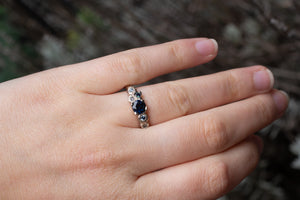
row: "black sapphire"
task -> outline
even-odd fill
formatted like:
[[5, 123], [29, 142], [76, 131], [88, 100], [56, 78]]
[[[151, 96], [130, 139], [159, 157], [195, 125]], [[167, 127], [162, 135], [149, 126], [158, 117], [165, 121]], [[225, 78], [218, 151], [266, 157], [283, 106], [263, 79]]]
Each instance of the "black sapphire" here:
[[140, 114], [144, 113], [146, 108], [146, 107], [145, 103], [141, 100], [136, 100], [136, 101], [132, 103], [132, 108], [135, 113]]

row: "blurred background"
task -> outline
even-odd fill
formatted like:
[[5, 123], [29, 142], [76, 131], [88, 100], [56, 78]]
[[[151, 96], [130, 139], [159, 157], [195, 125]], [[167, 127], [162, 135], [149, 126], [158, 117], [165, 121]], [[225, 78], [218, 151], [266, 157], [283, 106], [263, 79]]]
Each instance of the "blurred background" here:
[[162, 76], [148, 82], [147, 84], [212, 73], [232, 68], [260, 64], [269, 67], [276, 77], [275, 86], [288, 92], [291, 99], [288, 110], [283, 117], [258, 133], [264, 139], [265, 149], [257, 169], [230, 193], [220, 199], [225, 200], [238, 200], [242, 199], [257, 200], [295, 200], [300, 199], [300, 71], [300, 0], [232, 0], [228, 1], [208, 0], [54, 0], [0, 0], [0, 82], [54, 67], [79, 62], [132, 48], [160, 43], [181, 38], [198, 37], [215, 38], [219, 44], [219, 54], [215, 60], [203, 66]]

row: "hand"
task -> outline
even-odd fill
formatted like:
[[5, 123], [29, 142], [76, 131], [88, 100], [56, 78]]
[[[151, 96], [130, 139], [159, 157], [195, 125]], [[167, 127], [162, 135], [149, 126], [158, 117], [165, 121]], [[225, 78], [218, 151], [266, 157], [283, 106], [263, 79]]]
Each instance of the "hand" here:
[[198, 38], [180, 40], [159, 45], [126, 51], [86, 62], [53, 69], [0, 84], [0, 124], [1, 128], [0, 147], [0, 199], [173, 199], [215, 199], [229, 191], [253, 170], [257, 164], [262, 147], [262, 141], [252, 134], [269, 124], [281, 115], [287, 107], [288, 100], [285, 94], [273, 89], [273, 76], [265, 67], [257, 66], [232, 70], [210, 75], [163, 83], [137, 88], [143, 92], [143, 98], [147, 104], [151, 127], [140, 130], [137, 118], [131, 109], [126, 92], [117, 92], [128, 85], [136, 85], [163, 74], [195, 66], [210, 61], [216, 56], [218, 46], [211, 40]]

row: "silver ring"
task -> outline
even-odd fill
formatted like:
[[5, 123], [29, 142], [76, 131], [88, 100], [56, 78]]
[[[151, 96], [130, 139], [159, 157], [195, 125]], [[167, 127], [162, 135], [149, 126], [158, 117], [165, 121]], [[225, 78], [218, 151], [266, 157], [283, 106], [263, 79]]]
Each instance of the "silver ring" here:
[[125, 89], [127, 89], [128, 96], [128, 100], [130, 103], [134, 114], [138, 116], [138, 120], [141, 128], [145, 128], [149, 127], [149, 121], [148, 116], [146, 112], [147, 111], [147, 107], [143, 99], [142, 98], [142, 93], [141, 91], [137, 91], [134, 86], [129, 86]]

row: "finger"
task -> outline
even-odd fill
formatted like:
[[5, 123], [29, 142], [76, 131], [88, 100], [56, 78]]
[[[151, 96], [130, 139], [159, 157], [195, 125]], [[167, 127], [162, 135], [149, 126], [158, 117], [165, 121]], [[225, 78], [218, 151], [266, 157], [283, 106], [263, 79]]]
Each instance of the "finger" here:
[[143, 173], [189, 161], [220, 152], [238, 143], [257, 131], [266, 126], [280, 116], [282, 112], [286, 109], [288, 102], [286, 95], [278, 91], [274, 91], [271, 93], [258, 95], [244, 100], [202, 112], [180, 118], [151, 127], [146, 130], [139, 130], [144, 132], [137, 135], [138, 143], [137, 154], [133, 162], [134, 166]]
[[[262, 66], [255, 66], [252, 67], [236, 69], [205, 76], [198, 77], [152, 85], [139, 88], [143, 93], [143, 98], [147, 105], [148, 109], [147, 113], [149, 116], [150, 124], [153, 125], [167, 121], [175, 118], [194, 113], [236, 101], [261, 93], [269, 91], [273, 87], [274, 79], [272, 74], [269, 70]], [[138, 127], [136, 117], [130, 109], [125, 96], [119, 93], [113, 96], [115, 108], [118, 111], [113, 118], [119, 125], [130, 127]]]
[[168, 168], [141, 176], [137, 181], [135, 191], [146, 191], [138, 194], [142, 197], [139, 199], [188, 199], [216, 199], [232, 189], [255, 168], [258, 162], [262, 146], [262, 142], [257, 136], [253, 136], [245, 141], [230, 149], [222, 153], [197, 160], [191, 162], [185, 163]]
[[103, 94], [107, 94], [116, 92], [128, 85], [133, 85], [142, 83], [150, 79], [163, 74], [189, 68], [212, 60], [217, 55], [217, 44], [214, 40], [203, 38], [197, 38], [193, 39], [184, 39], [153, 46], [129, 50], [104, 57], [81, 63], [72, 66], [71, 70], [73, 71], [74, 80], [79, 90], [88, 93]]

